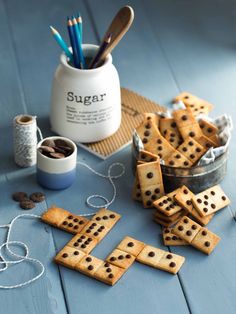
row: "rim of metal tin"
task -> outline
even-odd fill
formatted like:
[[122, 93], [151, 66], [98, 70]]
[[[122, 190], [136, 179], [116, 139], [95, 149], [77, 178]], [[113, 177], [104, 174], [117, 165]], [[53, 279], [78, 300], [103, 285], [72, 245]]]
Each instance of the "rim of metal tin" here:
[[161, 165], [162, 170], [162, 174], [165, 176], [187, 178], [189, 178], [201, 176], [205, 174], [209, 174], [222, 166], [222, 164], [226, 162], [228, 158], [228, 149], [227, 151], [218, 157], [215, 161], [205, 165], [202, 165], [189, 168], [177, 167], [173, 167], [165, 165]]

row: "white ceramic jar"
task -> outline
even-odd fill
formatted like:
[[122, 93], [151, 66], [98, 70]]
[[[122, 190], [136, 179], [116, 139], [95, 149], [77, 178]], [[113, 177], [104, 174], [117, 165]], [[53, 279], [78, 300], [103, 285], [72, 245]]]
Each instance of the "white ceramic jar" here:
[[[67, 137], [76, 142], [82, 142], [86, 143], [99, 141], [111, 135], [117, 131], [120, 125], [121, 119], [121, 102], [119, 77], [116, 69], [112, 63], [112, 56], [108, 55], [103, 65], [97, 68], [85, 70], [77, 69], [69, 65], [64, 52], [60, 59], [61, 61], [55, 73], [54, 77], [52, 90], [51, 109], [50, 117], [52, 130], [58, 134]], [[84, 43], [83, 48], [84, 56], [91, 59], [96, 53], [98, 46]]]

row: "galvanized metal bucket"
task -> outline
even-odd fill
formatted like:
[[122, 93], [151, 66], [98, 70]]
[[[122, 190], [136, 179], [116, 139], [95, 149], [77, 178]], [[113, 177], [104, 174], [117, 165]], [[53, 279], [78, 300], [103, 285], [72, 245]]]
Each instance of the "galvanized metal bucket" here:
[[[164, 165], [161, 165], [165, 192], [170, 192], [174, 190], [183, 185], [186, 185], [192, 192], [197, 193], [217, 184], [222, 181], [225, 176], [227, 171], [228, 151], [220, 156], [213, 162], [203, 166], [197, 166], [189, 168], [172, 167]], [[137, 161], [137, 154], [134, 145], [132, 147], [132, 165], [133, 171], [135, 174]]]

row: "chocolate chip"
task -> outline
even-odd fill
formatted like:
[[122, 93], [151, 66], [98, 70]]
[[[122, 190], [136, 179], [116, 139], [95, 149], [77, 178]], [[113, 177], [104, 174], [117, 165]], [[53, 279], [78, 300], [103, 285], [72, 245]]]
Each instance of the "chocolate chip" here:
[[186, 203], [186, 204], [190, 206], [191, 204], [192, 206], [192, 201], [191, 200], [187, 200]]
[[145, 136], [149, 136], [150, 134], [150, 132], [149, 131], [145, 131], [144, 134]]
[[106, 220], [108, 219], [108, 216], [104, 215], [106, 216], [103, 216], [103, 219]]
[[188, 190], [186, 189], [184, 189], [183, 192], [184, 194], [188, 194]]
[[84, 239], [87, 237], [83, 235], [79, 238]]
[[165, 229], [164, 232], [165, 233], [170, 233], [170, 230], [169, 229]]
[[123, 255], [119, 255], [118, 258], [120, 260], [124, 259], [124, 256]]
[[198, 149], [197, 147], [195, 151], [198, 153], [202, 152], [201, 151], [201, 148], [198, 147]]
[[208, 133], [212, 133], [213, 129], [209, 127], [207, 130]]
[[104, 267], [109, 267], [110, 265], [107, 261], [104, 265]]
[[149, 257], [154, 257], [155, 255], [156, 254], [152, 251], [151, 250], [148, 254]]
[[192, 225], [191, 229], [192, 228], [194, 230], [198, 229], [197, 228], [197, 225]]
[[150, 125], [149, 123], [145, 125], [145, 128], [150, 129], [151, 127], [151, 123]]
[[176, 122], [172, 122], [171, 125], [172, 128], [176, 128], [177, 125]]
[[68, 256], [68, 254], [67, 253], [63, 253], [62, 257], [65, 258], [69, 257]]
[[172, 262], [168, 265], [173, 268], [176, 266], [176, 263], [174, 262]]
[[194, 145], [192, 141], [189, 141], [188, 145], [191, 146], [193, 146]]
[[186, 217], [183, 221], [184, 223], [188, 223], [189, 221]]
[[74, 255], [79, 255], [79, 251], [74, 251]]
[[188, 147], [184, 147], [182, 148], [183, 152], [187, 152], [188, 149], [186, 148]]
[[177, 240], [178, 238], [178, 237], [174, 235], [173, 237], [172, 235], [172, 240]]
[[202, 233], [203, 236], [206, 236], [207, 235], [207, 231], [205, 230], [203, 230]]
[[78, 225], [76, 225], [75, 224], [74, 229], [78, 229]]
[[67, 225], [68, 224], [67, 221], [63, 221], [62, 225]]
[[71, 223], [68, 224], [69, 227], [73, 227], [73, 224]]
[[180, 118], [184, 121], [186, 121], [188, 119], [187, 115], [184, 115]]
[[19, 205], [20, 205], [21, 208], [25, 210], [33, 209], [35, 206], [34, 202], [33, 201], [29, 199], [24, 199], [26, 200], [21, 201]]
[[113, 274], [109, 274], [108, 277], [109, 278], [111, 279], [115, 276]]
[[86, 248], [86, 246], [87, 245], [83, 244], [82, 243], [81, 248]]
[[158, 188], [156, 188], [154, 192], [157, 194], [161, 193], [160, 192], [160, 189]]
[[145, 193], [145, 195], [150, 196], [151, 195], [151, 191], [149, 190], [148, 189]]
[[152, 205], [152, 201], [150, 200], [149, 199], [146, 203], [147, 206], [151, 206]]
[[200, 205], [202, 202], [202, 200], [201, 199], [197, 199], [197, 201]]
[[79, 222], [79, 226], [80, 225], [84, 224], [84, 221], [80, 220]]
[[87, 262], [91, 262], [92, 260], [92, 258], [91, 257], [87, 257], [86, 260]]
[[172, 259], [173, 257], [173, 255], [171, 254], [167, 254], [166, 258], [168, 259]]
[[16, 192], [12, 194], [12, 199], [17, 202], [20, 202], [26, 199], [28, 199], [28, 197], [26, 193], [24, 192]]
[[190, 158], [193, 159], [195, 158], [195, 155], [194, 154], [190, 154]]
[[127, 259], [130, 259], [131, 257], [130, 253], [129, 255], [128, 253], [126, 256]]
[[189, 229], [186, 233], [186, 235], [191, 236], [192, 234], [192, 233]]
[[158, 204], [161, 208], [163, 206], [163, 202], [161, 202]]
[[90, 271], [94, 269], [95, 268], [91, 265], [89, 265], [88, 267], [88, 271], [89, 269]]
[[161, 151], [163, 149], [162, 146], [158, 146], [157, 149], [157, 150]]
[[172, 238], [168, 236], [166, 237], [165, 238], [166, 241], [170, 241], [171, 239]]
[[133, 247], [134, 245], [134, 243], [132, 242], [130, 242], [126, 245], [129, 247]]
[[162, 140], [160, 139], [158, 139], [157, 142], [158, 144], [162, 144]]
[[208, 206], [206, 205], [208, 205], [208, 201], [204, 201], [204, 205]]
[[205, 206], [205, 208], [203, 208], [203, 210], [205, 213], [209, 211], [208, 210]]
[[109, 217], [112, 219], [114, 219], [116, 217], [115, 214], [111, 214]]
[[149, 141], [148, 140], [147, 138], [143, 138], [142, 142], [145, 144]]
[[211, 242], [207, 241], [204, 243], [206, 247], [210, 247], [210, 243]]
[[175, 159], [180, 159], [181, 157], [180, 153], [179, 155], [178, 153], [175, 157], [177, 158]]
[[168, 206], [164, 209], [167, 211], [171, 210], [170, 206]]
[[73, 215], [70, 215], [66, 218], [70, 219], [73, 219]]
[[100, 221], [102, 219], [100, 217], [96, 217], [96, 221]]
[[90, 242], [94, 240], [92, 238], [88, 238], [88, 239], [86, 240]]
[[208, 195], [204, 195], [205, 200], [206, 199], [209, 199]]
[[173, 160], [171, 160], [170, 162], [169, 160], [169, 165], [173, 166], [175, 164]]
[[184, 227], [180, 225], [179, 227], [178, 225], [178, 230], [181, 231], [185, 230], [184, 229]]
[[189, 165], [189, 162], [188, 161], [184, 161], [184, 165], [187, 166]]
[[211, 208], [214, 209], [216, 208], [216, 205], [215, 204], [211, 204]]
[[112, 256], [110, 259], [110, 261], [115, 261], [116, 259], [116, 257]]
[[225, 201], [226, 201], [226, 196], [222, 196], [222, 200]]
[[194, 137], [195, 136], [195, 132], [191, 131], [189, 134], [190, 137]]
[[215, 195], [215, 191], [211, 191], [211, 195], [215, 196], [213, 195]]
[[78, 244], [79, 241], [79, 240], [73, 244], [75, 247], [79, 246], [79, 242]]
[[154, 193], [151, 197], [152, 200], [156, 200], [157, 198], [157, 197]]
[[30, 195], [30, 199], [34, 202], [37, 203], [41, 202], [45, 200], [45, 195], [41, 192], [35, 192]]
[[81, 239], [78, 239], [77, 242], [80, 243], [84, 240]]
[[154, 173], [150, 172], [147, 174], [147, 178], [153, 178], [153, 174]]
[[78, 218], [73, 219], [74, 222], [78, 222], [79, 221]]
[[107, 272], [109, 273], [113, 271], [112, 270], [111, 268], [107, 268], [106, 271]]
[[98, 236], [99, 234], [100, 233], [96, 232], [95, 231], [94, 236]]
[[167, 199], [168, 202], [171, 202], [172, 200], [169, 196]]

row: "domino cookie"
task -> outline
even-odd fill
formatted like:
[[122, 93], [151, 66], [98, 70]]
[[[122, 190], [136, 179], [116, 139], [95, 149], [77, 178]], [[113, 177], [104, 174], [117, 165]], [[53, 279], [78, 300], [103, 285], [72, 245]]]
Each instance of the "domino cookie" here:
[[170, 221], [168, 222], [160, 218], [158, 218], [158, 217], [154, 215], [154, 218], [153, 218], [155, 222], [164, 227], [168, 227], [167, 228], [171, 227], [175, 225], [177, 221]]
[[83, 234], [87, 236], [95, 239], [99, 242], [101, 241], [112, 228], [112, 227], [113, 226], [109, 227], [102, 223], [104, 222], [99, 223], [92, 220], [85, 226], [85, 228], [80, 232]]
[[192, 197], [192, 201], [194, 206], [200, 215], [204, 217], [217, 211], [218, 211], [223, 208], [230, 204], [230, 200], [229, 199], [219, 185], [216, 185]]
[[182, 144], [183, 141], [181, 136], [178, 130], [177, 130], [174, 132], [168, 129], [169, 130], [166, 130], [164, 137], [174, 148], [176, 148], [181, 144]]
[[220, 143], [216, 143], [216, 142], [209, 138], [204, 135], [200, 136], [200, 137], [196, 139], [196, 141], [208, 150], [209, 149], [212, 147], [214, 148], [220, 145]]
[[74, 268], [78, 271], [88, 276], [94, 277], [93, 276], [94, 274], [103, 263], [103, 261], [91, 255], [84, 255], [82, 259], [76, 264]]
[[201, 229], [195, 237], [191, 243], [192, 247], [193, 246], [204, 253], [209, 255], [214, 249], [220, 240], [220, 237], [215, 234], [208, 229], [206, 228], [201, 228]]
[[176, 225], [173, 229], [173, 233], [175, 234], [184, 240], [188, 243], [191, 243], [194, 238], [202, 227], [198, 224], [185, 215]]
[[94, 248], [98, 243], [98, 240], [89, 236], [82, 234], [76, 234], [67, 244], [67, 246], [69, 246], [75, 249], [82, 251], [87, 254], [89, 254]]
[[74, 269], [77, 263], [78, 264], [86, 254], [83, 252], [79, 250], [66, 245], [56, 256], [54, 259], [54, 261], [58, 264]]
[[106, 259], [106, 261], [112, 264], [121, 268], [128, 269], [135, 261], [136, 257], [133, 255], [116, 248], [116, 249], [113, 250]]
[[212, 136], [217, 134], [218, 132], [218, 128], [212, 123], [204, 119], [200, 119], [199, 121], [199, 125], [202, 131], [205, 136], [210, 138]]
[[172, 228], [163, 228], [162, 237], [163, 235], [163, 241], [165, 246], [179, 246], [188, 245], [188, 243], [176, 235], [172, 233]]
[[99, 224], [103, 224], [105, 226], [109, 228], [111, 228], [118, 222], [121, 217], [122, 216], [117, 213], [112, 211], [105, 208], [102, 208], [94, 215], [91, 221], [98, 222]]
[[159, 156], [155, 154], [153, 154], [150, 152], [143, 150], [142, 149], [139, 153], [138, 157], [138, 161], [142, 162], [143, 163], [150, 162], [159, 161]]
[[140, 165], [137, 166], [137, 170], [138, 178], [140, 186], [143, 205], [146, 209], [152, 207], [153, 201], [154, 201], [163, 195], [164, 195], [164, 190], [161, 171], [160, 164], [159, 162], [149, 162], [151, 163], [147, 163]]
[[109, 263], [110, 262], [103, 262], [103, 263], [96, 271], [93, 276], [96, 279], [105, 283], [109, 285], [114, 285], [121, 277], [125, 272], [125, 269], [123, 268], [118, 267]]
[[177, 125], [173, 118], [161, 118], [159, 122], [159, 128], [161, 133], [164, 138], [166, 138], [171, 145], [176, 148], [178, 146], [182, 143], [182, 139], [177, 127]]
[[203, 134], [199, 125], [191, 110], [188, 108], [184, 109], [182, 109], [174, 111], [173, 112], [172, 114], [175, 120], [178, 127], [180, 133], [184, 140], [185, 138], [192, 137], [197, 138], [201, 136]]
[[133, 187], [132, 192], [132, 196], [133, 200], [135, 200], [141, 202], [142, 202], [142, 198], [141, 193], [140, 185], [137, 173], [137, 171], [136, 171]]
[[203, 156], [206, 151], [206, 149], [191, 137], [189, 137], [185, 139], [185, 140], [177, 149], [178, 151], [194, 164]]
[[67, 218], [70, 213], [67, 211], [61, 208], [54, 206], [50, 208], [47, 211], [42, 214], [41, 219], [42, 221], [55, 227], [59, 227], [63, 221]]
[[189, 105], [195, 102], [198, 98], [198, 97], [188, 92], [183, 92], [181, 93], [174, 98], [173, 101], [175, 103], [179, 101], [182, 101], [185, 105]]
[[145, 118], [143, 122], [136, 130], [137, 133], [141, 139], [145, 149], [146, 150], [147, 145], [149, 142], [151, 138], [155, 138], [158, 134], [159, 130], [158, 132], [157, 126], [154, 119], [150, 117], [150, 119], [146, 118]]
[[130, 254], [136, 257], [138, 256], [138, 255], [144, 247], [145, 245], [144, 243], [133, 238], [128, 236], [126, 236], [119, 244], [117, 247], [117, 249], [118, 249], [125, 252]]
[[182, 186], [179, 190], [177, 194], [175, 195], [175, 199], [179, 204], [181, 206], [188, 211], [188, 212], [199, 224], [203, 225], [203, 226], [208, 224], [211, 219], [213, 218], [214, 214], [209, 215], [204, 217], [201, 216], [193, 205], [192, 202], [192, 198], [194, 197], [194, 193], [187, 188], [186, 186]]
[[60, 224], [58, 227], [63, 230], [73, 234], [80, 233], [83, 228], [88, 224], [89, 220], [86, 219], [86, 218], [69, 213], [65, 218]]
[[182, 216], [186, 215], [186, 210], [182, 210], [170, 216], [167, 216], [161, 212], [160, 213], [158, 209], [157, 209], [154, 214], [154, 218], [160, 219], [167, 222], [175, 222], [179, 220]]
[[173, 274], [176, 274], [179, 270], [183, 264], [185, 260], [185, 258], [179, 255], [167, 252], [163, 250], [147, 245], [146, 245], [137, 257], [137, 261], [144, 264], [151, 266], [155, 268], [169, 272]]
[[[209, 255], [214, 249], [218, 243], [220, 239], [218, 236], [206, 228], [199, 225], [194, 222], [194, 221], [187, 217], [183, 217], [181, 221], [179, 221], [177, 225], [173, 228], [173, 232], [177, 235], [196, 248], [204, 253]], [[197, 226], [194, 228], [193, 230], [193, 226]]]
[[189, 168], [190, 167], [193, 165], [193, 162], [191, 161], [181, 153], [178, 151], [175, 152], [175, 153], [169, 156], [170, 157], [165, 160], [165, 165], [173, 167]]
[[182, 211], [182, 207], [174, 200], [174, 196], [167, 194], [159, 199], [153, 203], [154, 207], [158, 209], [157, 210], [167, 216], [171, 216], [181, 211]]

